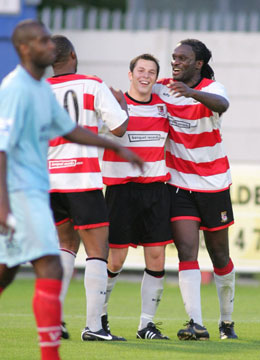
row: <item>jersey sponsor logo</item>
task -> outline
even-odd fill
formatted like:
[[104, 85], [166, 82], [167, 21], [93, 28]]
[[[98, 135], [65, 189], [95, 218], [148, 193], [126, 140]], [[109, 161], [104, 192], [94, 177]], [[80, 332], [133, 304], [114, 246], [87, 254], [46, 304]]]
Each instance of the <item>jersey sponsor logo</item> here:
[[163, 96], [170, 97], [170, 94], [165, 92], [163, 92]]
[[7, 135], [9, 132], [13, 122], [13, 119], [0, 118], [0, 134], [3, 135]]
[[160, 141], [161, 139], [161, 135], [159, 134], [128, 134], [129, 141], [131, 142], [135, 142], [152, 141]]
[[49, 163], [49, 169], [62, 168], [74, 167], [78, 165], [82, 165], [83, 163], [84, 162], [79, 162], [75, 159], [70, 159], [66, 160], [67, 159], [63, 160], [50, 160]]
[[227, 211], [223, 211], [222, 213], [221, 211], [221, 223], [224, 223], [228, 221]]
[[194, 127], [198, 126], [197, 125], [197, 123], [196, 123], [192, 126], [190, 122], [185, 121], [181, 120], [177, 120], [172, 117], [172, 116], [168, 114], [168, 116], [169, 122], [171, 126], [175, 126], [181, 128], [189, 128], [187, 129]]
[[157, 105], [158, 113], [160, 116], [166, 116], [166, 108], [162, 105]]

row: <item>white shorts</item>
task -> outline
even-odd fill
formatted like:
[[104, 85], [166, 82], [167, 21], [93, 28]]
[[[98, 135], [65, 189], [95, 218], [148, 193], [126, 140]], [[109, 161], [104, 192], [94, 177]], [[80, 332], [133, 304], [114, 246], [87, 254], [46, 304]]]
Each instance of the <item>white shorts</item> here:
[[11, 206], [12, 212], [16, 220], [16, 230], [11, 242], [9, 236], [0, 235], [0, 263], [6, 264], [8, 267], [12, 267], [22, 263], [40, 258], [47, 255], [59, 255], [59, 243], [51, 209], [50, 208], [49, 194], [46, 192], [38, 190], [32, 190], [28, 191], [20, 191], [9, 193], [9, 198]]

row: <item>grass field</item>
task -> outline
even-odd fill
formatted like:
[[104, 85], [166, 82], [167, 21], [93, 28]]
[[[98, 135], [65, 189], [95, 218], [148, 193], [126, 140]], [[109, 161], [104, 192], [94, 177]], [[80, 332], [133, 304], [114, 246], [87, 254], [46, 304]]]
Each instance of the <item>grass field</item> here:
[[[260, 290], [258, 286], [238, 285], [236, 291], [235, 309], [233, 318], [236, 324], [235, 328], [239, 338], [238, 340], [219, 340], [218, 335], [218, 328], [217, 323], [219, 314], [217, 296], [214, 284], [202, 285], [202, 301], [204, 324], [208, 328], [211, 337], [210, 341], [201, 342], [191, 341], [179, 341], [175, 335], [187, 319], [177, 285], [166, 283], [162, 301], [158, 309], [155, 321], [162, 321], [162, 332], [170, 337], [170, 341], [138, 340], [135, 336], [139, 320], [140, 306], [140, 283], [118, 282], [111, 296], [109, 311], [110, 326], [113, 333], [126, 337], [128, 342], [81, 342], [80, 334], [85, 325], [85, 302], [83, 280], [74, 279], [71, 284], [65, 306], [66, 319], [71, 336], [71, 340], [62, 340], [61, 354], [62, 360], [97, 360], [164, 360], [168, 359], [183, 360], [260, 360]], [[31, 302], [34, 284], [34, 280], [18, 278], [1, 296], [0, 307], [0, 360], [32, 360], [39, 359], [39, 354], [35, 324], [31, 308]]]

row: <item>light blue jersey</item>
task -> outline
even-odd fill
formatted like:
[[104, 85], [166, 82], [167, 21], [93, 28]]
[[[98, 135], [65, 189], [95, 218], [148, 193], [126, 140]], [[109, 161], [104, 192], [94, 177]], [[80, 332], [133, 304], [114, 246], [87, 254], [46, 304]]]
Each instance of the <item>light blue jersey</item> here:
[[6, 236], [0, 234], [0, 262], [10, 267], [48, 255], [59, 255], [58, 239], [49, 204], [49, 178], [47, 164], [47, 153], [49, 139], [67, 134], [75, 128], [75, 124], [70, 118], [67, 113], [57, 102], [50, 87], [44, 79], [38, 81], [31, 77], [20, 65], [4, 79], [0, 89], [0, 150], [7, 153], [7, 180], [10, 203], [12, 212], [16, 220], [16, 230], [12, 241]]
[[64, 135], [72, 131], [75, 125], [66, 112], [57, 102], [50, 87], [44, 79], [38, 81], [33, 78], [22, 66], [18, 65], [16, 69], [12, 72], [4, 79], [0, 89], [0, 150], [7, 152], [7, 174], [8, 190], [12, 191], [32, 189], [49, 190], [49, 180], [47, 162], [48, 141], [52, 138]]

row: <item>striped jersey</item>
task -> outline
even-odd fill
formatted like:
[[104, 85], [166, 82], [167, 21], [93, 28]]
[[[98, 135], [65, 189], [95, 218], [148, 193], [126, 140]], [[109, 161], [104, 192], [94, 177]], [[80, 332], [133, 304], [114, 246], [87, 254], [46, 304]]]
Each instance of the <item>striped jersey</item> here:
[[[163, 79], [154, 85], [153, 91], [161, 97], [167, 105], [168, 116], [170, 124], [170, 135], [167, 143], [166, 160], [171, 176], [169, 183], [183, 189], [202, 192], [215, 192], [222, 191], [229, 188], [231, 184], [231, 177], [229, 163], [223, 147], [221, 131], [221, 119], [220, 114], [211, 110], [201, 103], [191, 98], [187, 98], [183, 96], [177, 98], [169, 94], [169, 90], [167, 85], [171, 79]], [[193, 89], [216, 94], [228, 99], [223, 85], [215, 81], [205, 78], [203, 78], [199, 84]]]
[[[69, 74], [50, 78], [48, 80], [58, 100], [67, 110], [74, 121], [83, 127], [98, 134], [98, 128], [102, 120], [107, 126], [109, 130], [113, 130], [120, 126], [127, 118], [126, 112], [122, 109], [110, 90], [102, 80], [97, 77], [73, 74]], [[98, 151], [97, 147], [80, 145], [72, 143], [64, 138], [59, 137], [49, 142], [48, 163], [50, 176], [51, 192], [78, 192], [91, 190], [102, 189], [103, 185], [102, 178], [98, 156]]]
[[107, 185], [112, 185], [123, 184], [129, 182], [145, 183], [162, 182], [169, 180], [170, 175], [166, 167], [165, 158], [165, 144], [169, 129], [169, 122], [167, 118], [167, 109], [164, 103], [156, 94], [152, 94], [150, 102], [140, 102], [133, 99], [126, 92], [125, 97], [128, 105], [129, 121], [127, 130], [123, 137], [119, 138], [118, 141], [121, 145], [130, 149], [139, 155], [145, 162], [144, 172], [142, 173], [140, 169], [136, 167], [132, 167], [130, 163], [121, 158], [109, 149], [105, 149], [102, 164], [103, 182]]

